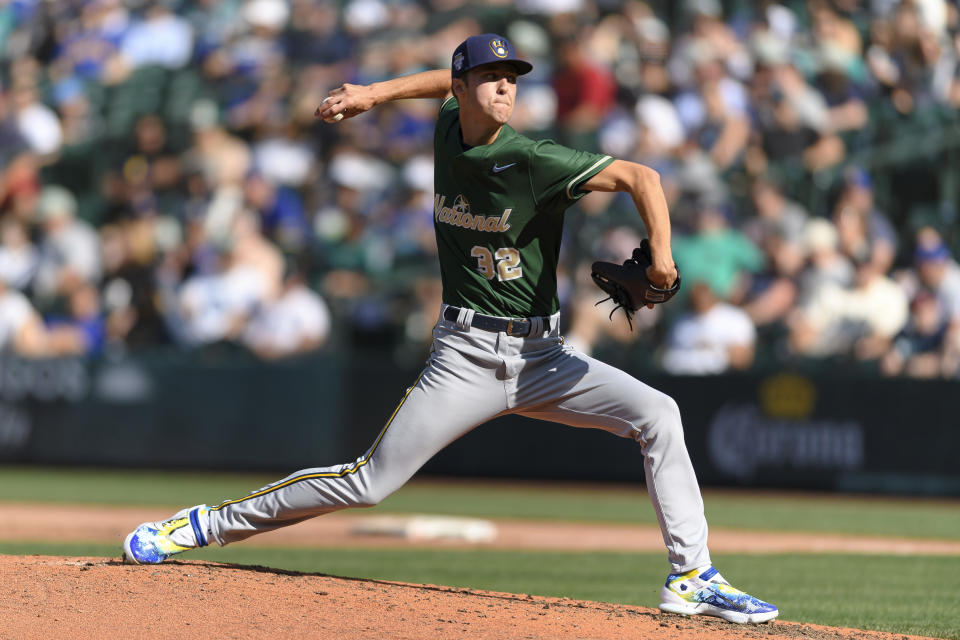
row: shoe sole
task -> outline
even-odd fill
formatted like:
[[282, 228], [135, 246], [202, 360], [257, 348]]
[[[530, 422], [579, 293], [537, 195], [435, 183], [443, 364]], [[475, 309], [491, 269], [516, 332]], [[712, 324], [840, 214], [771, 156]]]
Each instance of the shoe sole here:
[[672, 613], [687, 617], [697, 615], [704, 615], [718, 617], [736, 624], [758, 624], [770, 621], [780, 615], [778, 610], [750, 614], [723, 609], [706, 603], [693, 604], [685, 603], [661, 603], [658, 608], [665, 612]]

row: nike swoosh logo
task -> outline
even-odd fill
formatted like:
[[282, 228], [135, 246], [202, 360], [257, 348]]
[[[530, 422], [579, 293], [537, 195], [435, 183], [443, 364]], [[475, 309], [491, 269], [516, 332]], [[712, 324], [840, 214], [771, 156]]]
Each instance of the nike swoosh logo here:
[[502, 166], [498, 166], [495, 162], [495, 164], [492, 169], [494, 173], [499, 173], [517, 164], [516, 162], [510, 164]]

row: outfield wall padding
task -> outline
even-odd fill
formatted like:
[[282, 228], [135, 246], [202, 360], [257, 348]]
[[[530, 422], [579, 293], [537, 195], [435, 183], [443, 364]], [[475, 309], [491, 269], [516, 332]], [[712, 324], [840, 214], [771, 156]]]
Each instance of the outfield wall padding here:
[[[347, 360], [323, 354], [269, 364], [230, 350], [105, 358], [34, 361], [0, 358], [0, 461], [21, 463], [285, 471], [352, 461], [363, 454], [419, 372], [418, 366], [401, 367], [379, 359]], [[947, 495], [960, 495], [960, 381], [887, 379], [835, 369], [815, 374], [779, 372], [707, 377], [677, 377], [632, 373], [678, 400], [683, 416], [687, 446], [702, 485]], [[483, 425], [448, 447], [425, 466], [423, 474], [571, 480], [642, 481], [641, 443], [600, 432], [508, 416]]]

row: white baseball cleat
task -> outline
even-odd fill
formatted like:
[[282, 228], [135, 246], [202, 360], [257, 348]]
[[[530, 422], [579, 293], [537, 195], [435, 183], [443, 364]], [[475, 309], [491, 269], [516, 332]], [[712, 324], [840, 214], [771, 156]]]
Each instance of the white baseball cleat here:
[[128, 535], [123, 544], [123, 562], [130, 564], [160, 564], [171, 556], [193, 548], [205, 546], [209, 543], [206, 534], [209, 510], [204, 504], [182, 510], [167, 520], [143, 523]]
[[758, 599], [731, 586], [713, 566], [697, 569], [682, 574], [670, 574], [661, 592], [661, 601], [659, 608], [663, 611], [687, 616], [700, 615], [716, 616], [734, 623], [745, 624], [755, 624], [769, 621], [777, 617], [779, 612], [776, 606]]

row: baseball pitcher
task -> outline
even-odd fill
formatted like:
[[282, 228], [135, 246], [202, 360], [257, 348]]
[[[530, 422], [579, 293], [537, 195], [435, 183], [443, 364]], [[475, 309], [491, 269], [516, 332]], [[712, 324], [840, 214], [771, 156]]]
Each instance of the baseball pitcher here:
[[650, 240], [623, 265], [594, 264], [595, 280], [628, 312], [668, 300], [680, 282], [671, 254], [669, 213], [657, 173], [645, 166], [525, 137], [507, 125], [515, 105], [518, 77], [532, 70], [502, 35], [486, 34], [469, 37], [453, 51], [451, 71], [429, 71], [366, 86], [346, 84], [330, 92], [315, 114], [328, 122], [353, 117], [389, 100], [444, 97], [435, 128], [434, 222], [443, 281], [443, 302], [427, 364], [367, 452], [355, 461], [331, 467], [304, 469], [241, 498], [184, 509], [169, 519], [142, 524], [127, 536], [122, 549], [127, 563], [158, 563], [177, 553], [214, 542], [223, 545], [344, 508], [374, 506], [401, 486], [435, 453], [470, 430], [498, 416], [513, 413], [578, 427], [602, 429], [640, 443], [648, 491], [658, 518], [672, 570], [661, 591], [661, 610], [686, 615], [707, 614], [738, 623], [761, 623], [777, 617], [778, 608], [732, 587], [711, 564], [703, 505], [695, 474], [685, 447], [679, 409], [673, 399], [617, 369], [565, 346], [558, 330], [557, 264], [565, 209], [589, 191], [626, 192], [633, 198]]

